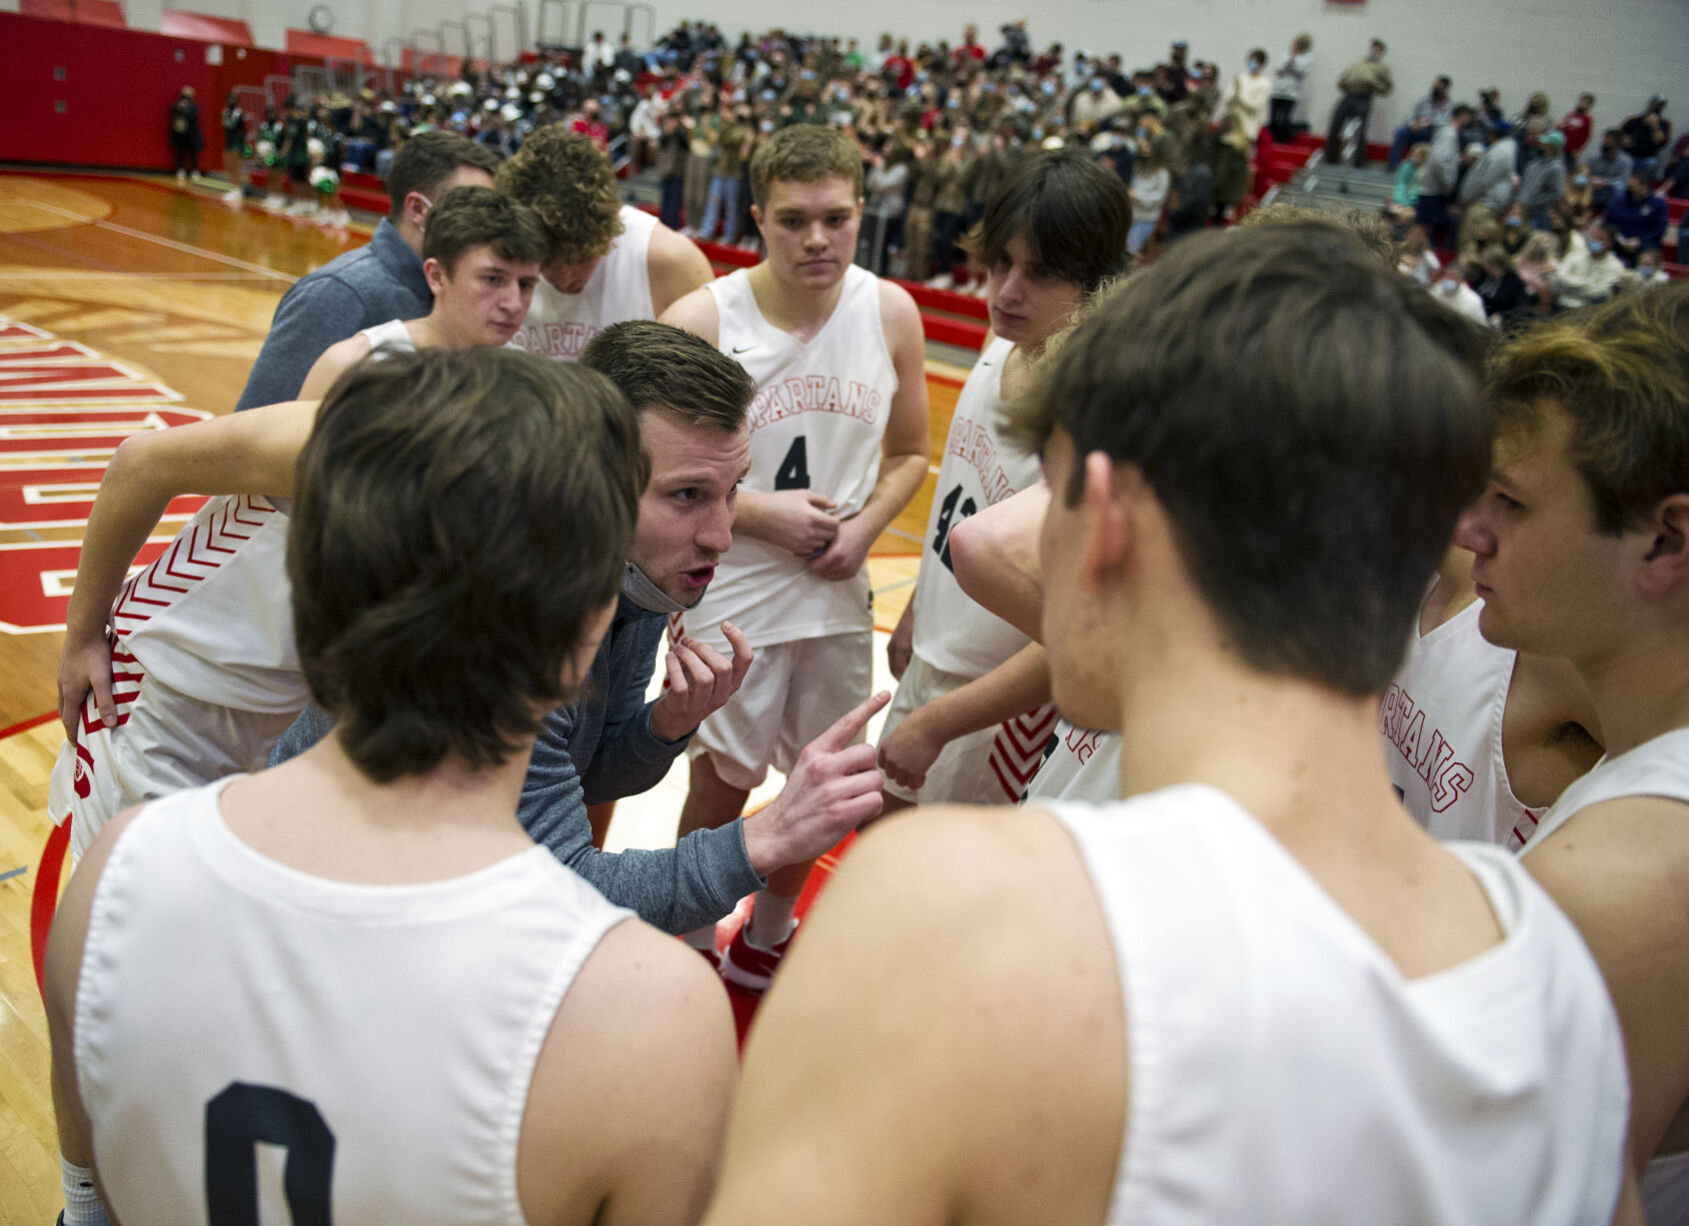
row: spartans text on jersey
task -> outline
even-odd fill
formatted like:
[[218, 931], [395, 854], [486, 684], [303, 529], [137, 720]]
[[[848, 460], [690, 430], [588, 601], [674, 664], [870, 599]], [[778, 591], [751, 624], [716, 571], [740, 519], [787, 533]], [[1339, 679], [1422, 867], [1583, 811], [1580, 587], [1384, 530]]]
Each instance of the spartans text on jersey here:
[[761, 387], [751, 402], [748, 411], [751, 428], [755, 430], [786, 418], [809, 412], [836, 413], [861, 420], [871, 425], [876, 422], [882, 398], [880, 392], [859, 381], [847, 380], [845, 389], [841, 389], [841, 379], [815, 373], [770, 381]]
[[1456, 759], [1454, 750], [1441, 731], [1433, 728], [1427, 741], [1424, 714], [1410, 694], [1394, 683], [1384, 696], [1380, 708], [1380, 729], [1385, 738], [1395, 745], [1412, 768], [1428, 784], [1432, 811], [1442, 813], [1470, 788], [1474, 778], [1473, 768]]

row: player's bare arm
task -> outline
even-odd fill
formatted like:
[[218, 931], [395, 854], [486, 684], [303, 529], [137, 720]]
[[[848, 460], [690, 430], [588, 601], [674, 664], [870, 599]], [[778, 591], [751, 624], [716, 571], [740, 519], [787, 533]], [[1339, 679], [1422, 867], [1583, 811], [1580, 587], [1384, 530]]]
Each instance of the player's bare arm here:
[[651, 235], [647, 251], [648, 282], [654, 312], [660, 320], [670, 308], [687, 295], [709, 284], [715, 276], [707, 258], [695, 243], [665, 226], [659, 224]]
[[344, 372], [370, 355], [371, 345], [367, 336], [360, 332], [329, 347], [312, 366], [301, 387], [299, 400], [320, 400]]
[[924, 334], [913, 298], [899, 286], [883, 280], [878, 284], [882, 324], [898, 383], [883, 436], [881, 465], [876, 483], [861, 512], [840, 524], [836, 537], [810, 564], [810, 570], [820, 578], [837, 581], [849, 579], [859, 572], [874, 541], [916, 495], [930, 463], [930, 414], [925, 372]]
[[[524, 1216], [536, 1226], [678, 1226], [697, 1221], [715, 1183], [737, 1071], [733, 1021], [721, 983], [691, 950], [642, 924], [629, 921], [612, 929], [585, 963], [559, 1010], [537, 1061], [522, 1124], [517, 1163], [518, 1191]], [[582, 1052], [618, 1052], [616, 1060], [582, 1060]], [[564, 1170], [583, 1173], [583, 1179], [559, 1179]]]
[[107, 468], [88, 520], [67, 618], [58, 682], [59, 714], [68, 734], [74, 737], [77, 714], [91, 688], [103, 720], [115, 718], [106, 630], [108, 616], [134, 558], [162, 517], [172, 499], [188, 493], [286, 495], [292, 493], [296, 458], [311, 430], [318, 406], [315, 401], [295, 401], [161, 431], [137, 434], [123, 441]]
[[914, 791], [923, 786], [926, 774], [948, 743], [1045, 705], [1051, 700], [1051, 677], [1043, 646], [1032, 642], [993, 670], [915, 709], [880, 743], [879, 754], [880, 767], [891, 780]]
[[[44, 971], [44, 994], [51, 1048], [51, 1086], [60, 1152], [65, 1162], [94, 1171], [96, 1187], [99, 1175], [94, 1165], [91, 1124], [81, 1097], [75, 1061], [74, 1032], [75, 1005], [90, 915], [98, 882], [117, 839], [140, 811], [138, 807], [120, 813], [107, 824], [78, 863], [55, 914], [48, 943]], [[106, 1216], [113, 1226], [121, 1226], [106, 1205]]]
[[1049, 500], [1048, 486], [1042, 481], [960, 522], [951, 532], [949, 542], [958, 585], [974, 600], [1033, 639], [1041, 639], [1043, 595], [1038, 539]]
[[1527, 854], [1522, 862], [1575, 923], [1604, 975], [1622, 1026], [1632, 1089], [1629, 1147], [1632, 1171], [1639, 1176], [1650, 1157], [1689, 1150], [1689, 1018], [1682, 1005], [1689, 997], [1689, 948], [1681, 938], [1689, 917], [1689, 807], [1678, 801], [1655, 797], [1628, 797], [1588, 806]]
[[[1125, 1122], [1126, 1048], [1121, 993], [1103, 917], [1072, 842], [1046, 813], [925, 808], [862, 839], [817, 905], [765, 1002], [749, 1046], [719, 1188], [706, 1222], [713, 1226], [798, 1222], [814, 1225], [940, 1226], [1038, 1221], [1053, 1226], [1100, 1222], [1108, 1205]], [[1004, 1007], [1015, 1000], [1041, 1002], [1035, 1010]], [[900, 1019], [895, 1029], [875, 1024], [886, 1016]]]

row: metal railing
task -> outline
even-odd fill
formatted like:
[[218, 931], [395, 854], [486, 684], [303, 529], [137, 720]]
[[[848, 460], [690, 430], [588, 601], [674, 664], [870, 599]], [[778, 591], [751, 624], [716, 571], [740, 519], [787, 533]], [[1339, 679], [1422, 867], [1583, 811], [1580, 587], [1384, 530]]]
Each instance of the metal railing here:
[[[594, 7], [622, 10], [622, 27], [619, 33], [627, 34], [631, 42], [649, 46], [655, 39], [656, 11], [654, 5], [640, 0], [583, 0], [577, 11], [576, 34], [576, 45], [582, 47], [586, 46], [589, 13]], [[646, 28], [644, 41], [634, 39], [634, 19], [636, 14], [644, 14]]]
[[[568, 46], [570, 37], [569, 16], [572, 0], [539, 0], [538, 6], [535, 39], [536, 45], [542, 48]], [[558, 18], [555, 38], [548, 37], [547, 13], [556, 10]], [[580, 45], [577, 39], [575, 46]]]

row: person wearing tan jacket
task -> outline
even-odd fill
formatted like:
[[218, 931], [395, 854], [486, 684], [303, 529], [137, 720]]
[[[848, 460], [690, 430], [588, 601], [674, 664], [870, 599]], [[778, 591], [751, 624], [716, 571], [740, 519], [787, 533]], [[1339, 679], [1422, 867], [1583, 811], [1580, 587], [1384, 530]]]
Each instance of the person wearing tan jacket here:
[[1345, 127], [1353, 120], [1359, 121], [1353, 163], [1357, 168], [1366, 166], [1366, 133], [1372, 102], [1375, 97], [1388, 95], [1393, 90], [1393, 80], [1390, 68], [1384, 62], [1386, 47], [1383, 41], [1375, 39], [1371, 42], [1367, 56], [1347, 67], [1339, 78], [1338, 86], [1343, 96], [1332, 114], [1325, 156], [1328, 163], [1335, 165], [1341, 161]]

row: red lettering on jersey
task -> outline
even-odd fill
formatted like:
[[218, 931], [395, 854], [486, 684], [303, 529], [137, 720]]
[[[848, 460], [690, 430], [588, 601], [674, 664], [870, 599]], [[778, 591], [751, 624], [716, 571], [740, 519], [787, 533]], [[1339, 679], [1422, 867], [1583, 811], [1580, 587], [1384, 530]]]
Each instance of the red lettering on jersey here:
[[1401, 754], [1407, 763], [1428, 785], [1432, 811], [1442, 813], [1469, 790], [1475, 776], [1472, 767], [1456, 759], [1455, 751], [1440, 730], [1432, 727], [1429, 743], [1425, 739], [1425, 713], [1417, 707], [1412, 697], [1398, 685], [1391, 684], [1380, 705], [1379, 725], [1381, 733]]

